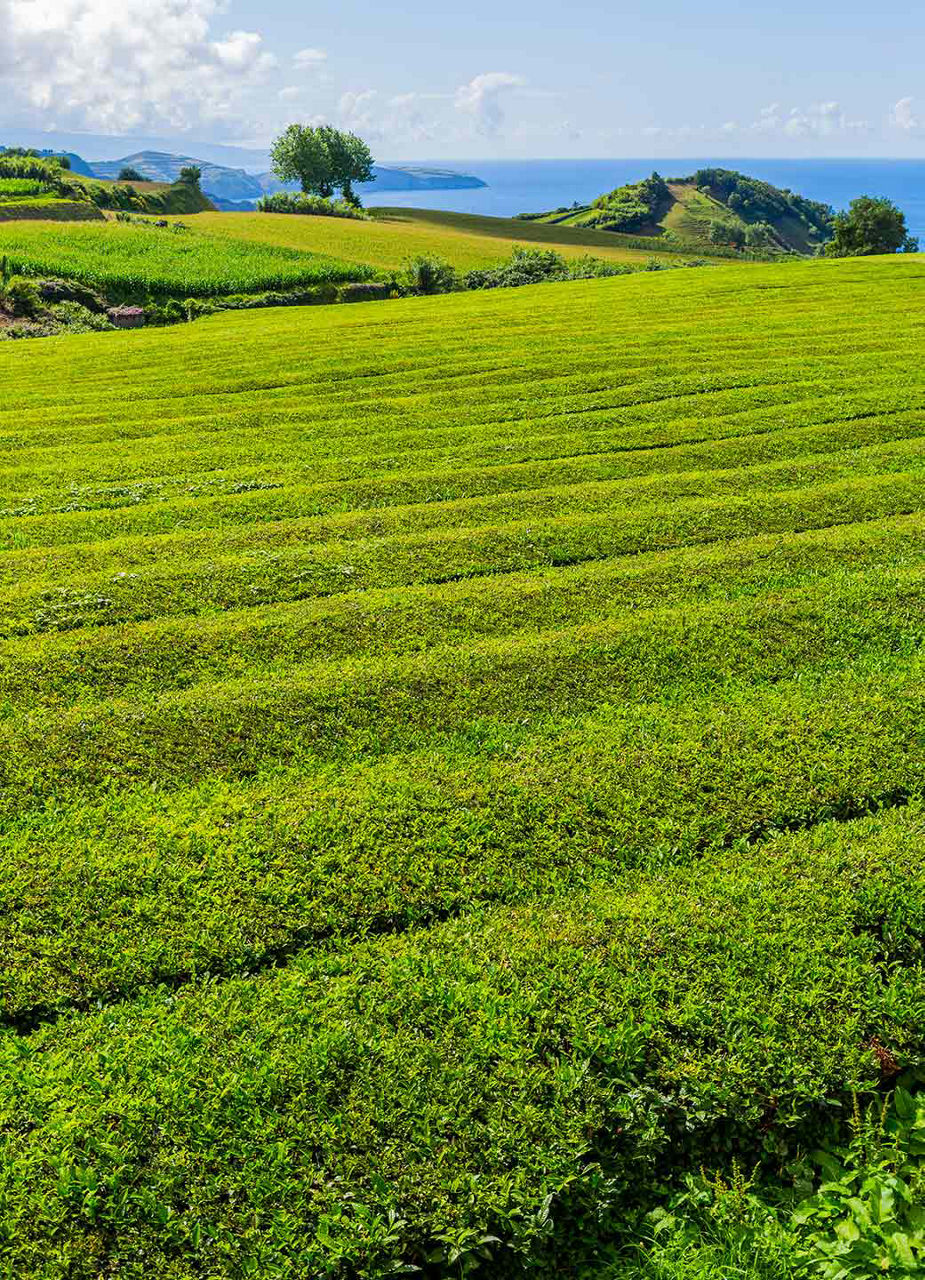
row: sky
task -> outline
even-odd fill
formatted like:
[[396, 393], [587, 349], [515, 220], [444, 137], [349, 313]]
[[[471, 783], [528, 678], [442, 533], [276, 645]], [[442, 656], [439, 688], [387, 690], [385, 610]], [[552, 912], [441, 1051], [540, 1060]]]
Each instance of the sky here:
[[925, 156], [925, 7], [885, 0], [878, 5], [829, 0], [781, 0], [761, 8], [731, 1], [633, 0], [402, 0], [401, 6], [349, 0], [0, 0], [0, 132], [12, 142], [18, 129], [127, 136], [165, 136], [263, 148], [289, 122], [331, 123], [360, 133], [380, 160], [723, 156], [728, 157]]

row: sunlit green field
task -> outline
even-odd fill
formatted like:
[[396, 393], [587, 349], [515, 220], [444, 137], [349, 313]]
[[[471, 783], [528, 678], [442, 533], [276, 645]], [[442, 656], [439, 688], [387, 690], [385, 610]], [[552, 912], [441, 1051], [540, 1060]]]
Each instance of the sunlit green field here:
[[494, 264], [508, 257], [514, 244], [538, 244], [571, 259], [591, 255], [611, 261], [641, 265], [652, 257], [660, 257], [667, 263], [677, 261], [678, 254], [658, 253], [654, 241], [652, 249], [627, 247], [621, 237], [601, 232], [587, 232], [515, 220], [433, 211], [396, 209], [379, 210], [371, 221], [278, 214], [242, 213], [206, 213], [196, 216], [195, 226], [229, 239], [278, 245], [365, 262], [382, 269], [396, 270], [409, 258], [419, 254], [436, 254], [462, 271]]
[[730, 1157], [778, 1166], [879, 1069], [875, 1042], [905, 1062], [923, 1054], [925, 902], [925, 317], [925, 259], [909, 257], [657, 274], [355, 306], [227, 314], [165, 330], [59, 338], [0, 346], [0, 1136], [0, 1258], [16, 1278], [384, 1276], [412, 1266], [449, 1276], [484, 1253], [483, 1275], [596, 1275], [596, 1262], [636, 1211], [664, 1195], [667, 1173]]
[[12, 271], [66, 276], [93, 286], [139, 296], [207, 296], [289, 288], [369, 278], [370, 268], [279, 245], [248, 243], [206, 234], [199, 228], [182, 232], [110, 221], [68, 225], [49, 222], [10, 222], [0, 227], [0, 253]]

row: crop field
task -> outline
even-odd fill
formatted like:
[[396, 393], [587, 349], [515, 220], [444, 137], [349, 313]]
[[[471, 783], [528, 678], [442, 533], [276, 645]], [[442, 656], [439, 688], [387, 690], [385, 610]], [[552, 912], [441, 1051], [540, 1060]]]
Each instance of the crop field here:
[[618, 236], [609, 233], [580, 231], [508, 219], [410, 209], [382, 209], [369, 221], [294, 215], [250, 213], [204, 213], [196, 216], [195, 226], [230, 240], [273, 244], [365, 262], [379, 269], [397, 270], [408, 258], [418, 254], [435, 254], [462, 271], [496, 264], [506, 258], [515, 244], [538, 244], [552, 249], [570, 259], [590, 255], [611, 261], [641, 265], [654, 256], [671, 263], [678, 255], [653, 253], [650, 249], [627, 247]]
[[619, 1226], [664, 1193], [666, 1171], [729, 1159], [783, 1161], [892, 1058], [911, 1063], [925, 1051], [925, 313], [925, 259], [911, 255], [627, 277], [344, 307], [233, 312], [172, 328], [0, 346], [0, 1275], [54, 1280], [114, 1277], [380, 1277], [413, 1267], [445, 1277], [485, 1255], [484, 1275], [599, 1276]]
[[371, 268], [284, 246], [239, 242], [193, 230], [178, 234], [151, 227], [107, 221], [96, 224], [6, 223], [0, 229], [0, 252], [12, 270], [32, 275], [63, 275], [91, 285], [131, 296], [211, 296], [369, 279]]

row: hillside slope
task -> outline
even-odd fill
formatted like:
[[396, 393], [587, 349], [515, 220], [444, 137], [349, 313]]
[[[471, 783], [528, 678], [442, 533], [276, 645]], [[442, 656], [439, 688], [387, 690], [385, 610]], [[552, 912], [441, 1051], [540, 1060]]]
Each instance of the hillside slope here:
[[663, 238], [676, 239], [690, 245], [750, 249], [768, 254], [793, 253], [806, 256], [814, 254], [830, 233], [833, 211], [826, 206], [731, 170], [705, 168], [686, 178], [666, 181], [656, 173], [641, 182], [629, 184], [600, 197], [590, 205], [564, 208], [545, 214], [525, 216], [527, 221], [650, 237], [654, 242]]
[[682, 1172], [738, 1158], [772, 1177], [850, 1103], [850, 1090], [925, 1056], [925, 739], [925, 382], [924, 259], [913, 256], [658, 274], [347, 307], [226, 315], [179, 328], [0, 345], [0, 935], [3, 1263], [16, 1280], [152, 1277], [453, 1275], [482, 1258], [484, 1275], [600, 1276], [636, 1212], [662, 1202]]
[[[514, 245], [538, 245], [550, 248], [570, 259], [590, 256], [641, 266], [654, 257], [670, 264], [679, 262], [678, 252], [655, 252], [639, 239], [507, 219], [437, 211], [388, 207], [372, 209], [373, 219], [361, 221], [324, 217], [254, 213], [201, 215], [194, 226], [229, 239], [255, 241], [344, 257], [386, 270], [398, 270], [415, 254], [437, 255], [462, 271], [495, 264], [508, 257]], [[712, 260], [708, 253], [697, 256]]]

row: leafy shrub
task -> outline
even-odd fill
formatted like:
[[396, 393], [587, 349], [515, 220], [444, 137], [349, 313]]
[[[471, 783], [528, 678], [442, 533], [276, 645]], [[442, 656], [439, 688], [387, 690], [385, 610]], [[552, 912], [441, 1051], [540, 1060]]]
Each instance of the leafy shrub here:
[[341, 286], [338, 292], [338, 301], [345, 303], [386, 300], [395, 293], [394, 286], [390, 283], [384, 283], [371, 282], [363, 283], [348, 284]]
[[900, 1086], [891, 1098], [862, 1109], [856, 1101], [851, 1124], [851, 1142], [845, 1147], [817, 1152], [815, 1159], [825, 1178], [812, 1197], [799, 1207], [793, 1219], [802, 1236], [803, 1248], [811, 1274], [829, 1280], [844, 1276], [888, 1275], [910, 1277], [925, 1274], [925, 1096], [914, 1097]]
[[459, 279], [455, 268], [444, 260], [434, 255], [421, 254], [414, 257], [407, 261], [401, 274], [400, 283], [407, 293], [418, 295], [431, 295], [451, 292], [459, 288]]
[[0, 305], [9, 314], [16, 317], [32, 317], [41, 309], [41, 300], [38, 289], [34, 281], [20, 276], [14, 276], [5, 284], [0, 292]]
[[262, 212], [296, 214], [364, 220], [369, 220], [369, 216], [365, 211], [343, 199], [330, 199], [302, 192], [281, 192], [261, 197], [257, 204], [257, 211]]
[[[788, 1168], [789, 1186], [760, 1183], [757, 1168], [748, 1177], [734, 1159], [730, 1174], [688, 1174], [668, 1205], [648, 1214], [649, 1237], [638, 1264], [617, 1269], [612, 1280], [660, 1280], [676, 1274], [706, 1280], [732, 1273], [756, 1280], [790, 1277], [794, 1280], [863, 1280], [883, 1274], [904, 1279], [925, 1273], [925, 1096], [898, 1087], [892, 1096], [875, 1097], [863, 1108], [855, 1097], [853, 1113], [840, 1135], [834, 1135], [806, 1161], [797, 1161]], [[906, 1078], [911, 1085], [921, 1074], [911, 1071]]]
[[101, 315], [75, 301], [64, 301], [51, 304], [48, 311], [56, 321], [73, 333], [82, 333], [111, 330], [113, 326], [105, 315]]
[[119, 182], [142, 182], [147, 180], [141, 172], [132, 166], [124, 166], [119, 170], [118, 179]]
[[463, 280], [466, 289], [484, 289], [516, 287], [545, 282], [615, 277], [633, 273], [634, 268], [585, 255], [570, 261], [553, 250], [518, 246], [513, 249], [509, 259], [498, 267], [469, 271]]
[[0, 203], [6, 199], [42, 194], [50, 189], [49, 185], [37, 179], [23, 178], [0, 178]]
[[92, 312], [104, 312], [107, 308], [106, 300], [100, 293], [74, 280], [53, 279], [39, 280], [36, 285], [39, 296], [43, 302], [49, 304], [56, 303], [73, 302]]
[[471, 289], [508, 288], [569, 278], [569, 266], [565, 259], [554, 250], [517, 246], [512, 251], [508, 260], [498, 267], [470, 271], [465, 278], [465, 287]]

